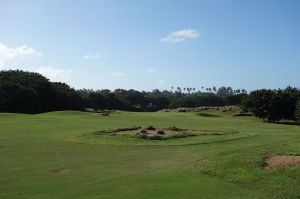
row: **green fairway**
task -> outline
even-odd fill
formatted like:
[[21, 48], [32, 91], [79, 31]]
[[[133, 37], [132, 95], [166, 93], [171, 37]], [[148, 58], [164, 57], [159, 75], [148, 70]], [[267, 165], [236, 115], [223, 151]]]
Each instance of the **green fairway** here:
[[[193, 113], [167, 113], [161, 112], [149, 113], [119, 112], [106, 117], [95, 113], [77, 112], [53, 112], [35, 115], [0, 113], [0, 198], [6, 199], [21, 198], [31, 199], [102, 198], [198, 198], [208, 199], [212, 198], [221, 199], [253, 198], [270, 199], [293, 199], [300, 198], [300, 168], [289, 168], [273, 171], [264, 169], [264, 158], [273, 154], [300, 154], [300, 126], [265, 123], [252, 117], [234, 117], [228, 113], [217, 112]], [[167, 140], [146, 140], [124, 136], [96, 135], [95, 132], [111, 129], [139, 126], [146, 127], [150, 125], [163, 128], [174, 126], [189, 129], [224, 132], [222, 135], [203, 135]], [[239, 132], [232, 134], [226, 132]]]

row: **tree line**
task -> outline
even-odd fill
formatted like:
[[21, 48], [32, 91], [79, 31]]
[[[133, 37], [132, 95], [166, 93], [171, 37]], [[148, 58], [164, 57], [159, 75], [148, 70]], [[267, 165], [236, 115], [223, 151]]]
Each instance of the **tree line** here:
[[257, 117], [269, 122], [278, 122], [281, 120], [300, 120], [300, 92], [298, 88], [293, 88], [289, 86], [285, 89], [269, 90], [271, 89], [263, 89], [257, 90], [252, 92], [248, 95], [242, 100], [242, 108], [244, 111], [251, 112]]
[[51, 82], [45, 77], [37, 73], [29, 72], [18, 70], [9, 70], [7, 71], [0, 71], [0, 112], [33, 113], [39, 113], [51, 111], [66, 110], [85, 110], [90, 107], [95, 110], [102, 109], [114, 109], [130, 111], [156, 111], [167, 108], [189, 107], [210, 106], [239, 105], [246, 94], [245, 89], [234, 90], [230, 87], [222, 87], [218, 89], [215, 87], [212, 89], [207, 88], [205, 92], [197, 91], [193, 88], [183, 88], [177, 87], [177, 89], [165, 90], [161, 91], [157, 89], [150, 92], [133, 90], [118, 89], [111, 91], [107, 89], [99, 90], [84, 89], [76, 90], [65, 83], [57, 82]]

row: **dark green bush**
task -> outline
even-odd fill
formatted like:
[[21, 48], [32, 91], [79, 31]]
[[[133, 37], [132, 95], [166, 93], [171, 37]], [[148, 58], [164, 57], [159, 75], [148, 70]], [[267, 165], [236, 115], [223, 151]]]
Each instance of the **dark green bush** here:
[[167, 137], [166, 137], [159, 135], [155, 135], [153, 136], [149, 136], [148, 138], [152, 140], [165, 140], [169, 138]]
[[299, 101], [296, 108], [295, 115], [295, 117], [299, 123], [300, 121], [300, 101]]
[[151, 125], [146, 128], [148, 130], [156, 130], [156, 128]]
[[140, 129], [139, 129], [138, 133], [141, 134], [147, 134], [147, 130], [143, 128], [142, 128]]

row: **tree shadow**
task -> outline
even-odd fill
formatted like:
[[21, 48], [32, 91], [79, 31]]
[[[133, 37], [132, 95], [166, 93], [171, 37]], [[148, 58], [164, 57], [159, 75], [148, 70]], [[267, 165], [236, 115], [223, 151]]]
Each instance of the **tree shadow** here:
[[276, 124], [292, 125], [300, 125], [300, 122], [292, 121], [281, 121]]

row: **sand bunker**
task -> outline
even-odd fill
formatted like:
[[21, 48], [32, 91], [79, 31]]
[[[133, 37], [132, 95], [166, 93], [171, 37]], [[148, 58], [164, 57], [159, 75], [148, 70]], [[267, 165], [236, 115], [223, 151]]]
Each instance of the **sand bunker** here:
[[268, 160], [267, 158], [266, 163], [265, 169], [272, 170], [273, 170], [290, 167], [300, 167], [300, 156], [296, 156], [280, 155], [273, 155], [275, 156], [271, 156]]

